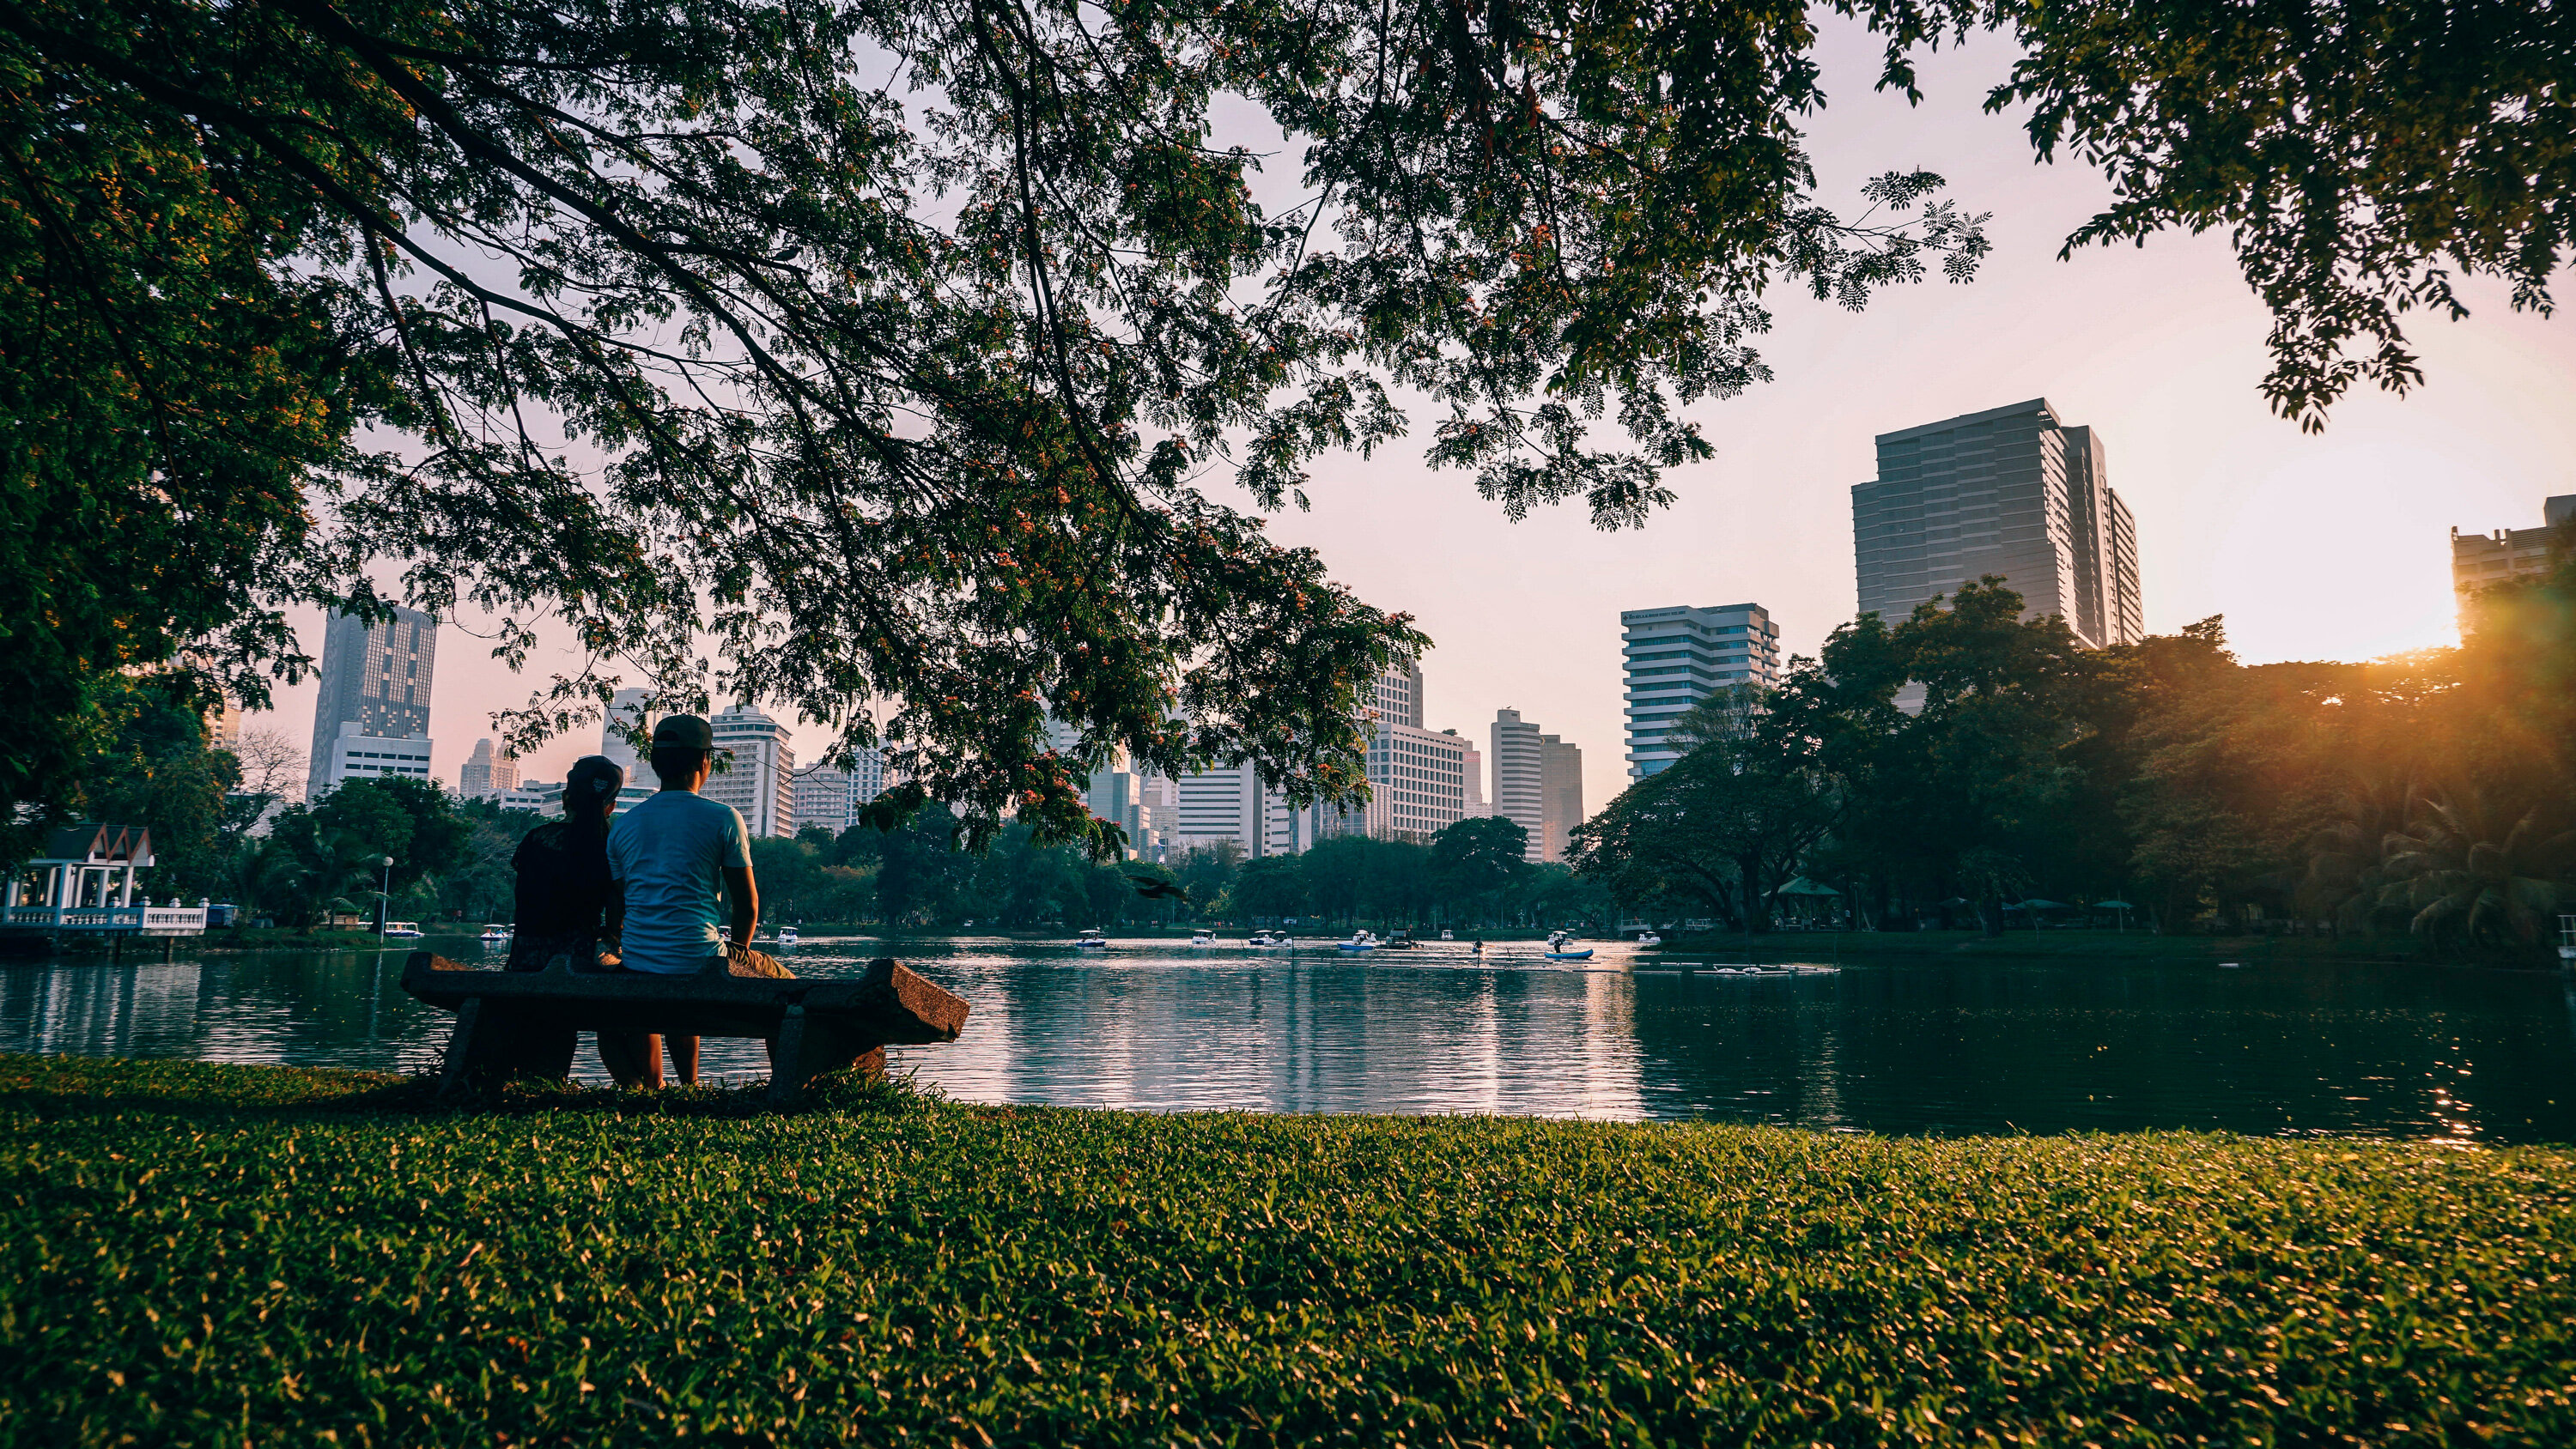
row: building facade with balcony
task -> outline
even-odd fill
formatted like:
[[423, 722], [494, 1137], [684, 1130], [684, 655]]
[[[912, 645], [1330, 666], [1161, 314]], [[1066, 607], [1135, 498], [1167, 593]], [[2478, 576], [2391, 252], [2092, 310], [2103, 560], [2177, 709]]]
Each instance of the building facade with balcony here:
[[1684, 746], [1671, 737], [1674, 724], [1697, 704], [1721, 690], [1743, 686], [1765, 691], [1776, 683], [1778, 671], [1778, 631], [1764, 607], [1756, 603], [1704, 607], [1674, 606], [1622, 612], [1628, 775], [1635, 780], [1656, 774], [1680, 757]]

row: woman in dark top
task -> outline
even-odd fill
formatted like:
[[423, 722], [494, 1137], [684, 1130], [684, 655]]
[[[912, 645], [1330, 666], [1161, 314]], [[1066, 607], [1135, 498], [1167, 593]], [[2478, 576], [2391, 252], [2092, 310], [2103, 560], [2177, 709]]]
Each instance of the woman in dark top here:
[[[624, 897], [610, 876], [606, 849], [607, 829], [625, 779], [622, 768], [602, 755], [579, 759], [568, 774], [563, 799], [565, 816], [529, 832], [514, 855], [516, 915], [508, 970], [535, 972], [561, 965], [572, 971], [615, 971]], [[599, 1032], [595, 1038], [602, 1064], [621, 1087], [661, 1086], [658, 1041], [648, 1034]], [[567, 1071], [578, 1039], [573, 1029], [559, 1028], [541, 1045], [549, 1062], [560, 1061]]]
[[516, 874], [514, 935], [508, 965], [510, 971], [542, 971], [560, 959], [573, 970], [595, 970], [604, 951], [613, 967], [623, 902], [610, 877], [606, 849], [607, 829], [625, 779], [623, 769], [602, 755], [579, 759], [568, 775], [563, 797], [564, 818], [538, 827], [525, 837], [512, 858]]

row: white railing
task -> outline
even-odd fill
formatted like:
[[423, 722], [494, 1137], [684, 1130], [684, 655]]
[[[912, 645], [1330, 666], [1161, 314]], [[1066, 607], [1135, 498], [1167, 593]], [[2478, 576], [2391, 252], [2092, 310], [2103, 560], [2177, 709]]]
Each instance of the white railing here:
[[78, 932], [131, 932], [146, 935], [201, 935], [206, 927], [206, 907], [133, 906], [121, 907], [63, 907], [20, 906], [7, 909], [5, 924], [10, 928]]

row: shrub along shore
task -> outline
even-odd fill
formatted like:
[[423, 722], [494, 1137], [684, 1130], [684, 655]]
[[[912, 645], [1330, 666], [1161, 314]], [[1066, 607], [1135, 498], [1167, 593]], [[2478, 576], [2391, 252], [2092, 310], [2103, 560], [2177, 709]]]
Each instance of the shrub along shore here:
[[2295, 1443], [2566, 1445], [2576, 1432], [2576, 1153], [2152, 1135], [1908, 1141], [1741, 1127], [1465, 1118], [1178, 1116], [948, 1105], [895, 1086], [847, 1087], [797, 1115], [760, 1116], [745, 1093], [531, 1090], [473, 1110], [439, 1110], [404, 1079], [315, 1071], [0, 1056], [0, 1439], [13, 1444], [776, 1443], [2070, 1444]]

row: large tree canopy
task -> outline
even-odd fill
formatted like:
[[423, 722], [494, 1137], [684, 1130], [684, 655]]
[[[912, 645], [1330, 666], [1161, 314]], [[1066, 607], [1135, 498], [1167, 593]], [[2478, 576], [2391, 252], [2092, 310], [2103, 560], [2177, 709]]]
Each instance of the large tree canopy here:
[[[1878, 177], [1857, 220], [1822, 206], [1797, 126], [1822, 100], [1803, 5], [966, 1], [841, 3], [36, 0], [0, 9], [0, 345], [7, 348], [6, 522], [0, 806], [69, 801], [61, 740], [97, 718], [97, 681], [196, 649], [209, 679], [256, 703], [266, 669], [299, 662], [278, 610], [292, 601], [369, 603], [389, 567], [409, 603], [494, 610], [517, 660], [552, 612], [593, 655], [512, 721], [523, 745], [597, 707], [614, 672], [642, 670], [678, 705], [716, 686], [876, 740], [979, 839], [1010, 809], [1059, 833], [1093, 833], [1077, 774], [1117, 745], [1161, 770], [1249, 756], [1300, 799], [1358, 788], [1357, 686], [1425, 641], [1207, 490], [1238, 485], [1263, 507], [1293, 500], [1318, 454], [1395, 439], [1402, 396], [1427, 401], [1430, 451], [1510, 512], [1579, 497], [1603, 526], [1633, 525], [1668, 497], [1662, 473], [1710, 451], [1676, 409], [1759, 382], [1764, 289], [1784, 281], [1857, 307], [1880, 285], [1973, 270], [1984, 239], [1922, 173]], [[2009, 26], [2035, 48], [2016, 84], [2061, 138], [2127, 177], [2235, 144], [2172, 88], [2259, 81], [2293, 108], [2337, 102], [2390, 51], [2354, 41], [2313, 73], [2276, 59], [2309, 22], [2254, 6], [2202, 52], [2171, 52], [2191, 15], [2133, 34], [2120, 15], [1875, 2], [1854, 7], [1891, 32], [1893, 67], [1947, 27]], [[2316, 163], [2332, 195], [2303, 211], [2302, 274], [2363, 289], [2424, 257], [2544, 279], [2557, 254], [2555, 152], [2392, 233], [2354, 229], [2423, 158], [2380, 164], [2350, 148]], [[2544, 74], [2566, 47], [2479, 69], [2448, 39], [2444, 123], [2474, 139], [2560, 115]], [[2251, 174], [2157, 183], [2100, 235], [2274, 213], [2291, 154], [2275, 147]], [[1285, 136], [1305, 201], [1267, 212], [1252, 199], [1253, 152], [1218, 143], [1211, 117], [1244, 104]], [[2323, 405], [2348, 327], [2299, 321], [2318, 283], [2273, 298], [2323, 391], [2281, 393], [2293, 411]], [[2542, 42], [2565, 19], [2498, 16], [2477, 23]], [[1044, 748], [1049, 712], [1081, 733], [1065, 756]], [[2250, 267], [2278, 229], [2239, 224]], [[2382, 348], [2381, 381], [2412, 376]]]

